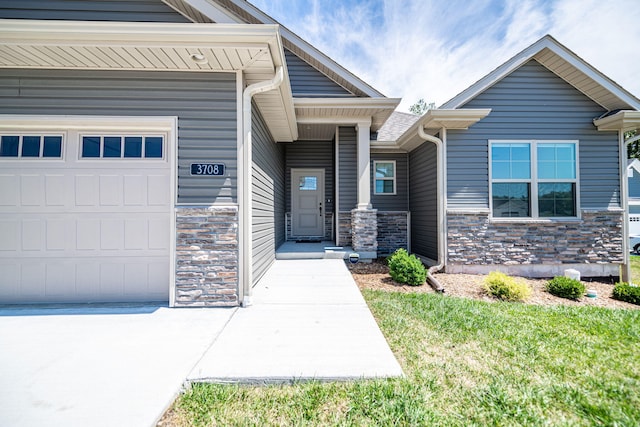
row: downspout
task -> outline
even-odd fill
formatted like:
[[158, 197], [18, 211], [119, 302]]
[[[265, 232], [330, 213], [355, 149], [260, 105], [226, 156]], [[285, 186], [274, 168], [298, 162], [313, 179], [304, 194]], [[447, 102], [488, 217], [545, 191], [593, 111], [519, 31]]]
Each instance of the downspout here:
[[238, 172], [238, 187], [241, 193], [239, 197], [241, 201], [239, 212], [240, 233], [239, 267], [240, 293], [239, 298], [242, 306], [251, 306], [251, 295], [253, 275], [252, 265], [252, 182], [252, 99], [254, 95], [275, 89], [280, 86], [284, 79], [284, 66], [278, 66], [272, 79], [252, 84], [246, 87], [243, 92], [243, 122], [244, 136], [241, 148], [241, 167]]
[[[443, 142], [440, 138], [427, 134], [424, 130], [423, 126], [418, 126], [418, 133], [419, 137], [436, 145], [437, 155], [437, 191], [438, 221], [438, 257], [437, 264], [428, 269], [427, 280], [434, 290], [438, 292], [444, 293], [445, 289], [439, 281], [433, 277], [433, 274], [443, 269], [445, 262], [446, 241], [445, 240], [445, 215], [446, 211], [445, 202], [445, 163], [445, 156]], [[443, 127], [441, 135], [446, 131]]]

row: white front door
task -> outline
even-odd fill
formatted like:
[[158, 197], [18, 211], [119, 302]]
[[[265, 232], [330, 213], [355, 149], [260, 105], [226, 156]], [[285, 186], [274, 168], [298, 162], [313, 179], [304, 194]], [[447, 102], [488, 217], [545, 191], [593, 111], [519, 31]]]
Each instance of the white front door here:
[[324, 233], [324, 169], [291, 169], [292, 199], [291, 203], [292, 209], [292, 235], [297, 236], [322, 237]]

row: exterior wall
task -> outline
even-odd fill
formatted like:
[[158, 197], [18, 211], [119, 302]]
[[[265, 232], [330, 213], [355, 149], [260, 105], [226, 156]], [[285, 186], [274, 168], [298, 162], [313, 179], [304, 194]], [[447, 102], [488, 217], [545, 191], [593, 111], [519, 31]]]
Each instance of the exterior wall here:
[[285, 54], [292, 92], [294, 97], [304, 97], [308, 98], [319, 97], [353, 97], [354, 95], [319, 71], [290, 51], [285, 49]]
[[[0, 74], [0, 114], [79, 115], [156, 116], [178, 116], [178, 179], [177, 202], [207, 204], [236, 202], [236, 138], [236, 91], [235, 74], [220, 73], [95, 71], [1, 69]], [[220, 162], [226, 164], [226, 177], [190, 177], [190, 162]]]
[[[408, 155], [405, 153], [371, 153], [371, 163], [370, 167], [371, 173], [371, 202], [374, 208], [380, 211], [406, 211], [408, 208], [409, 193], [408, 192]], [[373, 167], [374, 161], [384, 161], [387, 160], [392, 160], [396, 162], [396, 195], [375, 195], [375, 172]]]
[[631, 172], [627, 171], [632, 174], [628, 179], [628, 183], [629, 199], [640, 199], [640, 172], [636, 171], [635, 169], [631, 168]]
[[377, 211], [377, 248], [378, 256], [386, 256], [392, 254], [396, 249], [401, 248], [408, 249], [408, 241], [409, 213], [404, 211], [397, 212], [387, 211]]
[[238, 297], [238, 208], [233, 206], [223, 207], [179, 207], [176, 212], [176, 267], [175, 306], [181, 307], [196, 306], [237, 306], [239, 302]]
[[438, 231], [437, 226], [438, 222], [437, 189], [437, 149], [434, 143], [425, 142], [409, 154], [409, 191], [410, 195], [409, 208], [411, 215], [411, 251], [415, 253], [434, 260], [438, 260]]
[[448, 272], [485, 272], [498, 268], [522, 273], [533, 276], [547, 277], [562, 273], [565, 268], [576, 268], [585, 276], [595, 276], [618, 275], [618, 264], [623, 263], [622, 234], [623, 211], [590, 211], [582, 210], [582, 220], [554, 221], [541, 221], [519, 224], [492, 221], [486, 213], [447, 213], [448, 231]]
[[616, 132], [599, 132], [592, 123], [593, 119], [604, 113], [603, 109], [577, 90], [538, 63], [532, 60], [506, 77], [466, 104], [463, 108], [491, 108], [492, 112], [485, 118], [467, 130], [449, 130], [447, 137], [448, 208], [459, 209], [487, 209], [489, 205], [488, 139], [516, 139], [559, 140], [564, 139], [579, 140], [580, 191], [581, 207], [593, 209], [619, 208], [618, 143]]
[[284, 218], [285, 208], [284, 163], [284, 146], [274, 143], [258, 110], [254, 107], [252, 120], [253, 136], [252, 142], [253, 154], [252, 175], [253, 173], [252, 240], [253, 261], [252, 263], [254, 284], [258, 281], [275, 260], [275, 251], [285, 240]]
[[155, 0], [128, 0], [124, 1], [102, 0], [9, 0], [0, 0], [0, 18], [9, 19], [69, 20], [98, 21], [143, 22], [191, 22], [178, 13], [162, 2]]
[[352, 243], [351, 211], [357, 204], [357, 133], [354, 127], [340, 127], [338, 138], [339, 187], [336, 196], [339, 200], [338, 225], [339, 244], [343, 246], [350, 246]]

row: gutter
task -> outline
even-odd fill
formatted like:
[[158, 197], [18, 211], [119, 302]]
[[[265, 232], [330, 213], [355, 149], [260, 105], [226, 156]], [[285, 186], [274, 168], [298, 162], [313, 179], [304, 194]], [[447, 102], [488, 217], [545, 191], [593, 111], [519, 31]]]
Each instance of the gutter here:
[[278, 88], [284, 80], [284, 66], [278, 66], [272, 79], [252, 84], [246, 87], [243, 92], [243, 127], [244, 133], [242, 143], [239, 151], [238, 185], [239, 193], [238, 197], [241, 201], [239, 212], [240, 235], [239, 244], [239, 298], [242, 307], [251, 306], [251, 299], [253, 275], [252, 267], [253, 263], [252, 248], [252, 187], [253, 183], [252, 174], [252, 99], [254, 95]]
[[[445, 191], [445, 156], [443, 140], [434, 136], [430, 135], [425, 132], [424, 128], [421, 124], [417, 129], [419, 137], [436, 145], [437, 153], [437, 193], [438, 219], [438, 257], [437, 264], [428, 269], [427, 281], [436, 292], [444, 293], [445, 289], [439, 281], [433, 277], [433, 274], [443, 269], [445, 265], [446, 256], [445, 255], [446, 248], [445, 233], [445, 215], [446, 211], [444, 199]], [[446, 135], [446, 128], [441, 128], [441, 136]]]

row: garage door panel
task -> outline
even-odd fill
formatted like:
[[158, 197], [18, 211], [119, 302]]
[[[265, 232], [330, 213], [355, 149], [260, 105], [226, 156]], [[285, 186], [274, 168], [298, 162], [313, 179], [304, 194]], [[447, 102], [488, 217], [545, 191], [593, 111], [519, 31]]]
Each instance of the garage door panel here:
[[100, 295], [110, 295], [115, 297], [124, 295], [124, 269], [125, 265], [123, 263], [109, 262], [100, 264]]
[[149, 206], [166, 206], [169, 202], [169, 191], [166, 190], [170, 187], [169, 176], [165, 175], [149, 175], [147, 178], [147, 200]]
[[123, 192], [122, 177], [114, 175], [100, 175], [99, 178], [100, 188], [99, 192], [100, 196], [100, 206], [122, 206], [122, 194]]
[[64, 185], [66, 180], [64, 175], [47, 174], [45, 177], [45, 205], [48, 207], [61, 206], [65, 206], [66, 202], [66, 197], [68, 185]]
[[100, 249], [105, 250], [120, 250], [124, 249], [124, 220], [120, 219], [102, 219], [100, 225]]
[[20, 296], [36, 300], [41, 298], [45, 295], [46, 271], [46, 264], [42, 262], [35, 262], [31, 263], [22, 263], [21, 267]]
[[22, 221], [21, 231], [22, 251], [43, 251], [43, 244], [42, 240], [43, 233], [44, 221], [37, 219], [26, 219]]
[[45, 200], [44, 193], [44, 177], [41, 175], [23, 175], [20, 177], [21, 185], [20, 184], [21, 192], [21, 206], [41, 206]]
[[76, 245], [75, 249], [79, 251], [88, 250], [97, 250], [100, 246], [100, 226], [101, 228], [100, 220], [96, 219], [89, 219], [81, 218], [76, 220]]
[[18, 205], [19, 195], [19, 180], [17, 175], [11, 174], [4, 174], [0, 176], [0, 206], [8, 206], [12, 207]]
[[125, 249], [128, 250], [140, 250], [149, 248], [148, 239], [148, 228], [146, 219], [133, 219], [129, 218], [125, 220], [125, 229], [124, 233]]
[[61, 251], [66, 249], [66, 241], [74, 239], [75, 233], [72, 233], [73, 229], [66, 225], [72, 225], [63, 219], [46, 219], [46, 251]]
[[96, 206], [98, 199], [98, 192], [99, 188], [98, 183], [98, 177], [94, 175], [77, 175], [75, 178], [75, 206]]
[[75, 283], [73, 279], [73, 269], [69, 269], [67, 263], [54, 263], [48, 262], [46, 266], [45, 292], [47, 296], [60, 297], [71, 294], [75, 294]]
[[124, 205], [129, 206], [141, 206], [145, 205], [145, 177], [141, 175], [124, 175]]
[[17, 251], [20, 249], [19, 240], [20, 220], [4, 219], [0, 219], [0, 236], [3, 236], [0, 239], [0, 251]]
[[168, 218], [153, 218], [148, 221], [148, 248], [154, 250], [169, 250], [169, 233], [167, 232], [170, 226]]

